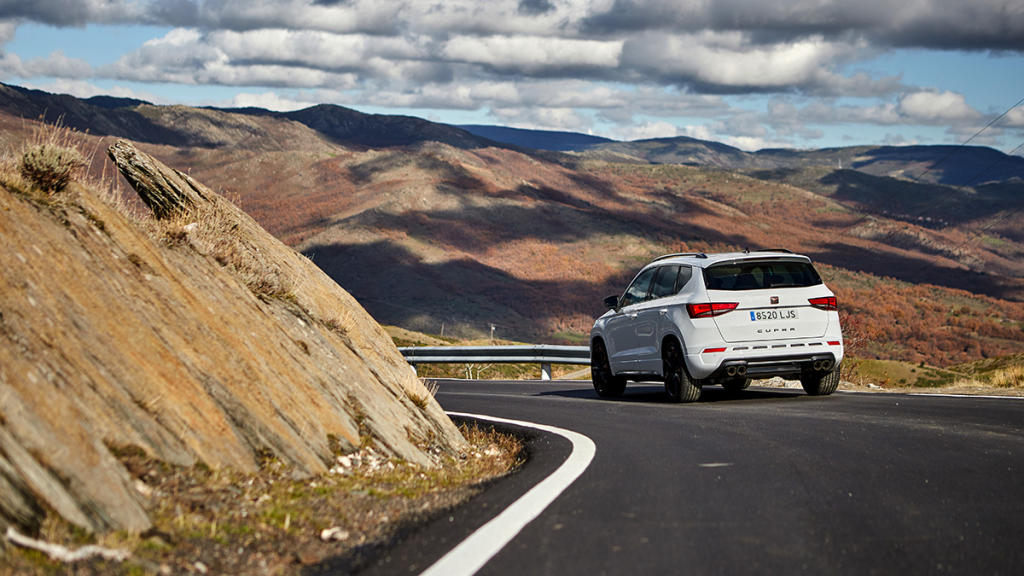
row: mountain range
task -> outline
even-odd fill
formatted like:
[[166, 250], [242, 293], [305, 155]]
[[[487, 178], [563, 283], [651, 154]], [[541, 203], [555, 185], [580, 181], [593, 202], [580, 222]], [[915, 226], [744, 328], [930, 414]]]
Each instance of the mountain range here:
[[[0, 144], [13, 151], [30, 135], [40, 118], [85, 131], [100, 145], [114, 137], [128, 137], [165, 162], [188, 172], [235, 200], [268, 230], [307, 256], [352, 294], [381, 322], [437, 334], [470, 336], [488, 334], [493, 323], [497, 336], [539, 342], [583, 342], [604, 296], [619, 291], [642, 264], [662, 252], [784, 247], [812, 256], [842, 301], [850, 345], [862, 355], [942, 364], [1022, 351], [1024, 312], [1024, 159], [982, 147], [925, 146], [743, 151], [723, 144], [686, 138], [615, 142], [580, 134], [475, 126], [452, 126], [406, 116], [371, 115], [329, 104], [292, 112], [159, 106], [136, 100], [101, 97], [82, 99], [0, 85]], [[93, 174], [104, 175], [103, 158], [93, 158]]]

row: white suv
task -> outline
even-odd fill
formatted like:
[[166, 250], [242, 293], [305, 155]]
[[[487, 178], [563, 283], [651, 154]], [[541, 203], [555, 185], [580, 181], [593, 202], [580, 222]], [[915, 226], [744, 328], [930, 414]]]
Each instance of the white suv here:
[[621, 396], [627, 381], [664, 380], [667, 395], [672, 402], [696, 402], [704, 384], [719, 384], [731, 392], [745, 389], [752, 379], [780, 376], [799, 379], [808, 395], [829, 395], [839, 384], [839, 365], [845, 355], [835, 295], [825, 285], [807, 257], [782, 250], [711, 254], [693, 253], [663, 255], [642, 268], [621, 297], [611, 295], [603, 301], [610, 310], [595, 321], [590, 337], [592, 380], [600, 397]]

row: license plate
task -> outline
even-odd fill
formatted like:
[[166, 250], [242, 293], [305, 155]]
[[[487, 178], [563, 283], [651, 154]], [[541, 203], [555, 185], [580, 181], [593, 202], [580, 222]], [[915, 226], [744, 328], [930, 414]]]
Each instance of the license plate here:
[[798, 313], [796, 309], [772, 309], [770, 310], [760, 310], [750, 311], [750, 317], [751, 321], [792, 320], [798, 319]]

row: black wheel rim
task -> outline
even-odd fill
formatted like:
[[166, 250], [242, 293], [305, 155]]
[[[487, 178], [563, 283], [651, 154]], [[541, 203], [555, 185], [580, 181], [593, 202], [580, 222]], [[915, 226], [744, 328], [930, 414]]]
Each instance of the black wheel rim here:
[[607, 385], [611, 377], [610, 361], [603, 345], [596, 344], [593, 351], [596, 363], [591, 366], [594, 371], [594, 385], [603, 390]]
[[678, 367], [679, 366], [678, 359], [679, 351], [673, 343], [666, 348], [664, 362], [666, 389], [667, 394], [673, 398], [679, 397], [681, 390], [681, 385]]

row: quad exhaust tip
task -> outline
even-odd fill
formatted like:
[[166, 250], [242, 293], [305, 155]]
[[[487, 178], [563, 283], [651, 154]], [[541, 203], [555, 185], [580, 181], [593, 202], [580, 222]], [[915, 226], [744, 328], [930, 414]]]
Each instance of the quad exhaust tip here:
[[830, 360], [818, 360], [813, 363], [813, 369], [816, 371], [830, 371], [833, 366], [833, 362]]
[[741, 365], [737, 366], [733, 365], [734, 366], [728, 366], [725, 371], [727, 376], [731, 377], [738, 376], [745, 376], [747, 370], [746, 366]]

